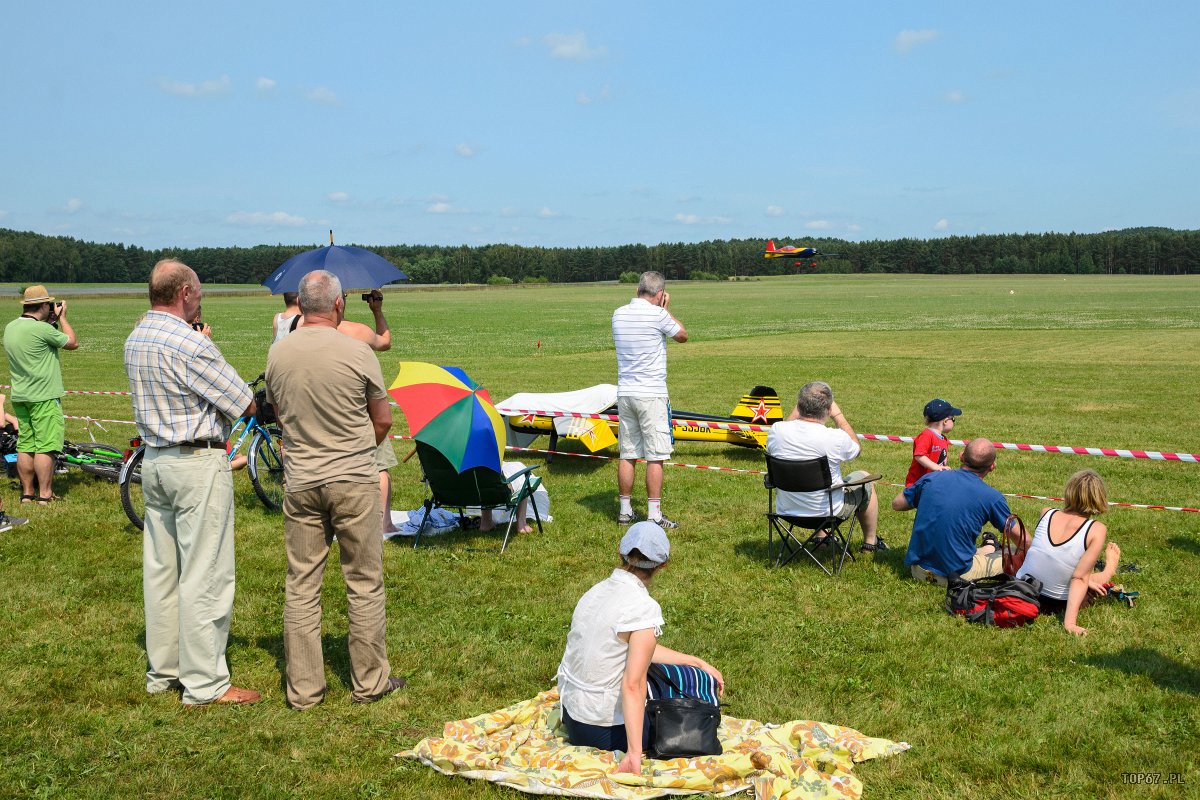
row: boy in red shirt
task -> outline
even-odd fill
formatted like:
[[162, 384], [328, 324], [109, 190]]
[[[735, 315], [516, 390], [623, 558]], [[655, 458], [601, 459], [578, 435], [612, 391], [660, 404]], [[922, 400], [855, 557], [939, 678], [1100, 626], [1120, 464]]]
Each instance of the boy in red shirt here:
[[955, 418], [962, 413], [961, 409], [954, 407], [944, 399], [937, 398], [927, 403], [924, 409], [926, 427], [913, 442], [913, 460], [907, 475], [905, 487], [910, 487], [924, 475], [930, 472], [952, 469], [946, 465], [949, 442], [946, 435], [954, 426]]

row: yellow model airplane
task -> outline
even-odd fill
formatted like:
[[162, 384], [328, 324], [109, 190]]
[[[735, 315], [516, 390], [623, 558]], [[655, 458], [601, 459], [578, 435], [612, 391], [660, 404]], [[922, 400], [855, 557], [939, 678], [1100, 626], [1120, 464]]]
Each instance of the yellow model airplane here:
[[[556, 450], [559, 437], [580, 440], [591, 453], [617, 444], [616, 387], [609, 383], [573, 392], [550, 394], [521, 393], [496, 404], [497, 410], [507, 418], [509, 444], [524, 447], [541, 435], [550, 434], [550, 450]], [[729, 429], [722, 425], [743, 425], [768, 426], [783, 418], [777, 393], [770, 387], [756, 386], [740, 399], [727, 417], [672, 409], [672, 432], [676, 441], [696, 441], [719, 442], [760, 449], [765, 447], [767, 432]]]

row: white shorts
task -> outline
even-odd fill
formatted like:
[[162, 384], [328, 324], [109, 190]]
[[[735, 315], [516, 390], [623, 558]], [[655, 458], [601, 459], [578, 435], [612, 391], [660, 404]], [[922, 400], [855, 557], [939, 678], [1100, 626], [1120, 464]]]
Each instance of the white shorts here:
[[621, 459], [641, 459], [653, 462], [666, 460], [673, 453], [669, 400], [665, 397], [650, 398], [618, 396], [618, 434]]

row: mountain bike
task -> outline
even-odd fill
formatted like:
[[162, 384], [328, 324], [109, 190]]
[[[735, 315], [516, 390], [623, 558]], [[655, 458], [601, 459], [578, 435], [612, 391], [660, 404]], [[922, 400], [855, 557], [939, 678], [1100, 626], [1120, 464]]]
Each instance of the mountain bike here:
[[[275, 511], [282, 509], [284, 489], [282, 446], [282, 434], [265, 399], [265, 390], [257, 390], [255, 397], [259, 412], [255, 415], [240, 417], [234, 424], [227, 449], [228, 458], [232, 463], [241, 452], [243, 444], [249, 439], [246, 466], [254, 491], [266, 508]], [[144, 500], [141, 488], [141, 468], [144, 457], [145, 445], [137, 438], [130, 440], [130, 449], [119, 476], [122, 506], [128, 518], [139, 529], [144, 529]], [[263, 374], [248, 385], [255, 390], [264, 380]]]

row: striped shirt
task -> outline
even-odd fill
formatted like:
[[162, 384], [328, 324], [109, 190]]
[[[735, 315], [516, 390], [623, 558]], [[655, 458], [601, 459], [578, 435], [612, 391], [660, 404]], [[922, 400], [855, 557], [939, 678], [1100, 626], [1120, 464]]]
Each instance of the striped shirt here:
[[679, 333], [681, 327], [667, 311], [640, 297], [634, 297], [630, 303], [617, 309], [612, 316], [612, 327], [618, 366], [618, 397], [668, 397], [666, 374], [667, 368], [666, 339]]
[[124, 351], [125, 366], [133, 399], [134, 419], [140, 436], [148, 446], [167, 447], [189, 441], [223, 441], [229, 437], [230, 420], [239, 417], [253, 399], [253, 393], [212, 342], [182, 319], [170, 313], [148, 311], [126, 340]]

